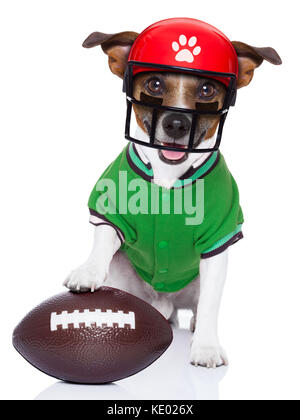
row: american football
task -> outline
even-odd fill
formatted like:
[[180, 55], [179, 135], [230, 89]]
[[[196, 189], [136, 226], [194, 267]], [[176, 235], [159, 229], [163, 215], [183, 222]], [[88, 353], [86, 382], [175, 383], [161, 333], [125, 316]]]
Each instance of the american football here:
[[13, 335], [13, 344], [16, 349], [28, 362], [41, 371], [60, 380], [76, 383], [97, 384], [106, 383], [122, 379], [132, 375], [147, 367], [163, 354], [172, 342], [172, 330], [166, 319], [153, 307], [139, 298], [120, 290], [103, 286], [97, 292], [78, 294], [70, 292], [59, 294], [45, 301], [30, 312], [15, 329]]

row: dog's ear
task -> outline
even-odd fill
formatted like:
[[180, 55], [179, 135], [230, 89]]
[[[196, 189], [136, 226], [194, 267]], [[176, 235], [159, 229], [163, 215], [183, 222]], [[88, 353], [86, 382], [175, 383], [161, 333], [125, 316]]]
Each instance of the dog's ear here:
[[237, 84], [237, 88], [241, 88], [248, 85], [251, 81], [253, 77], [255, 69], [261, 65], [264, 60], [270, 62], [271, 64], [278, 65], [282, 64], [282, 60], [276, 51], [272, 48], [268, 47], [262, 48], [254, 47], [244, 43], [236, 41], [232, 42], [238, 56], [239, 68], [239, 74]]
[[107, 34], [98, 32], [94, 32], [82, 43], [83, 47], [87, 48], [91, 48], [100, 45], [105, 54], [107, 54], [109, 58], [109, 66], [112, 72], [119, 77], [123, 78], [127, 63], [128, 57], [131, 47], [138, 36], [138, 33], [132, 32], [124, 32], [113, 34]]

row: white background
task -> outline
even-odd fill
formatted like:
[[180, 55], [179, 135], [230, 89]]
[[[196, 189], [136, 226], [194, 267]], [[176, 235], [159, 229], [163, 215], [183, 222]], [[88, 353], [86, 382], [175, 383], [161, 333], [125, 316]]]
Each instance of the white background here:
[[[300, 345], [299, 328], [299, 118], [298, 109], [299, 31], [297, 2], [292, 0], [243, 2], [235, 0], [194, 1], [186, 2], [174, 0], [152, 1], [34, 0], [5, 0], [0, 4], [0, 114], [1, 152], [0, 156], [1, 204], [1, 304], [1, 390], [0, 399], [35, 399], [46, 387], [53, 386], [60, 397], [94, 398], [109, 398], [110, 387], [103, 393], [95, 388], [69, 388], [63, 393], [63, 386], [29, 366], [12, 348], [11, 335], [14, 327], [26, 313], [43, 300], [63, 290], [61, 285], [66, 275], [86, 258], [92, 242], [92, 228], [88, 223], [87, 200], [92, 187], [104, 169], [126, 144], [124, 137], [125, 99], [121, 91], [121, 81], [110, 73], [105, 56], [100, 48], [88, 50], [82, 48], [81, 43], [94, 30], [111, 33], [126, 30], [140, 31], [153, 22], [167, 17], [186, 16], [207, 21], [222, 30], [230, 39], [242, 41], [257, 46], [273, 46], [282, 57], [284, 65], [278, 68], [265, 62], [257, 71], [251, 85], [239, 92], [237, 105], [228, 118], [223, 138], [222, 151], [239, 186], [245, 219], [244, 231], [245, 239], [231, 249], [229, 273], [220, 316], [220, 336], [232, 363], [219, 387], [219, 399], [299, 399], [299, 350]], [[164, 377], [171, 375], [182, 359], [181, 354], [173, 351], [173, 363], [165, 365]], [[212, 383], [217, 374], [193, 368], [203, 382]], [[150, 382], [155, 387], [155, 376]]]

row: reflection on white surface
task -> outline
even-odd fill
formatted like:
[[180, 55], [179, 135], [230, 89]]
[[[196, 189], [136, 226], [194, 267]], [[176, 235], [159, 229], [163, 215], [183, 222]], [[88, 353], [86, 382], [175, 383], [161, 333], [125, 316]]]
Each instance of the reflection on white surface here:
[[183, 400], [193, 399], [198, 400], [219, 400], [219, 383], [225, 375], [227, 368], [221, 367], [215, 370], [207, 369], [190, 365], [189, 358], [191, 335], [189, 331], [181, 329], [175, 329], [173, 342], [167, 351], [153, 364], [141, 372], [135, 375], [112, 384], [100, 385], [77, 385], [59, 382], [48, 388], [37, 396], [36, 400], [132, 400], [143, 399], [147, 400], [151, 399], [162, 400], [172, 399]]

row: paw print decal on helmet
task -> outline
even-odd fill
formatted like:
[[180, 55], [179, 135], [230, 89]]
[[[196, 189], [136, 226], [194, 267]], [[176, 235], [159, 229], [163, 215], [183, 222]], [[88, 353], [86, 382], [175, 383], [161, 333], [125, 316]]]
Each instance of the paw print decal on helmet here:
[[201, 47], [200, 46], [196, 46], [197, 40], [196, 36], [192, 36], [188, 41], [186, 36], [184, 35], [180, 35], [179, 39], [179, 43], [175, 41], [172, 45], [173, 50], [178, 53], [176, 54], [175, 60], [179, 62], [184, 62], [193, 63], [195, 59], [195, 56], [199, 55], [201, 51]]

